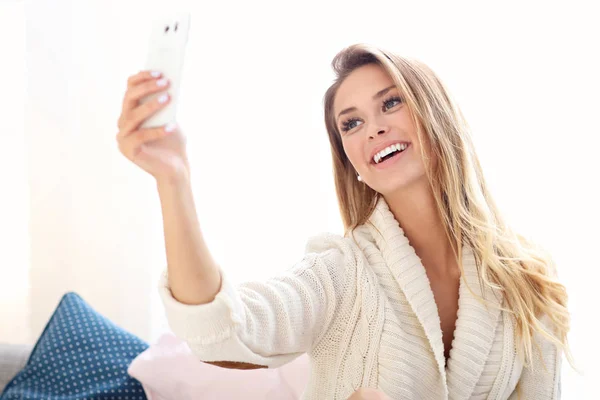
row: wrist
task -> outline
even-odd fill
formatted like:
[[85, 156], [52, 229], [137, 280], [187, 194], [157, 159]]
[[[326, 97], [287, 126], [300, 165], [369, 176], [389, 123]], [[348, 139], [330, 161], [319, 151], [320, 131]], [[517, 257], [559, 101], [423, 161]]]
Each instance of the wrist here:
[[159, 192], [170, 191], [177, 191], [191, 186], [190, 175], [188, 170], [183, 170], [175, 173], [156, 177], [156, 184]]

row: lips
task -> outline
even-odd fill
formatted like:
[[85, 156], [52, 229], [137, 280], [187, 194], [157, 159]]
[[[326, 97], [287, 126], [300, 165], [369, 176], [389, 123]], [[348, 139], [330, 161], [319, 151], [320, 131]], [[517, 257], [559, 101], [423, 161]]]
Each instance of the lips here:
[[396, 151], [403, 151], [410, 146], [410, 142], [395, 140], [397, 141], [389, 141], [378, 146], [373, 150], [369, 158], [370, 164], [378, 164], [383, 159], [391, 154]]
[[388, 156], [387, 158], [383, 159], [377, 164], [373, 160], [371, 167], [377, 170], [384, 170], [392, 167], [401, 162], [407, 152], [411, 149], [412, 145], [407, 145], [404, 151], [397, 151]]

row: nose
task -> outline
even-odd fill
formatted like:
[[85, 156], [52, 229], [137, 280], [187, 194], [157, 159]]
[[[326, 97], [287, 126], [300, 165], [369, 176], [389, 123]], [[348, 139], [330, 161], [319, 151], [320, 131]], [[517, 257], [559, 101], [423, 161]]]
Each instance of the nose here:
[[374, 128], [369, 135], [369, 139], [373, 139], [378, 136], [381, 135], [382, 135], [389, 131], [389, 127], [387, 125], [379, 124]]
[[386, 134], [390, 130], [389, 121], [387, 120], [385, 115], [373, 115], [373, 118], [371, 120], [371, 129], [368, 130], [369, 134], [369, 140], [373, 140], [378, 136]]

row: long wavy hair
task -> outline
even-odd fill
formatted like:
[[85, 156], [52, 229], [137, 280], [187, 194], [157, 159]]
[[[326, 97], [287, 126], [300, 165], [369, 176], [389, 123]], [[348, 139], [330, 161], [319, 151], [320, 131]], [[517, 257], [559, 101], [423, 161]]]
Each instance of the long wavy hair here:
[[[563, 350], [573, 366], [566, 338], [570, 327], [566, 288], [557, 280], [554, 264], [548, 254], [528, 240], [512, 231], [503, 219], [488, 190], [464, 116], [437, 75], [422, 62], [397, 55], [372, 46], [357, 44], [338, 52], [332, 63], [336, 78], [324, 97], [325, 121], [332, 153], [336, 191], [343, 223], [347, 234], [360, 225], [367, 223], [381, 195], [356, 179], [356, 173], [345, 153], [335, 119], [333, 106], [337, 90], [347, 76], [359, 67], [369, 64], [378, 64], [389, 74], [402, 94], [416, 127], [427, 177], [440, 215], [462, 272], [460, 256], [462, 245], [467, 244], [472, 248], [476, 258], [481, 283], [502, 291], [507, 306], [506, 310], [514, 314], [516, 325], [515, 337], [521, 359], [527, 366], [532, 358], [535, 332], [539, 332]], [[541, 318], [546, 315], [551, 326], [544, 327]]]

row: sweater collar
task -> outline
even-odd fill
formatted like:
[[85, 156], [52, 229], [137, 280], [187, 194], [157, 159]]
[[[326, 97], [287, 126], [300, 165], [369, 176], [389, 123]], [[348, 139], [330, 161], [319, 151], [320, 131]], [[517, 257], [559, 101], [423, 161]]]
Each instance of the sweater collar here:
[[[453, 342], [447, 369], [445, 365], [444, 350], [440, 320], [433, 293], [424, 266], [393, 215], [384, 199], [380, 198], [370, 220], [369, 229], [391, 273], [405, 296], [423, 328], [430, 345], [445, 387], [451, 391], [454, 399], [468, 399], [477, 384], [494, 341], [500, 310], [496, 306], [500, 304], [498, 294], [480, 284], [478, 269], [473, 252], [469, 247], [464, 246], [461, 252], [462, 258], [462, 269], [459, 292], [459, 307]], [[494, 305], [488, 308], [477, 299], [475, 293], [490, 301]]]

